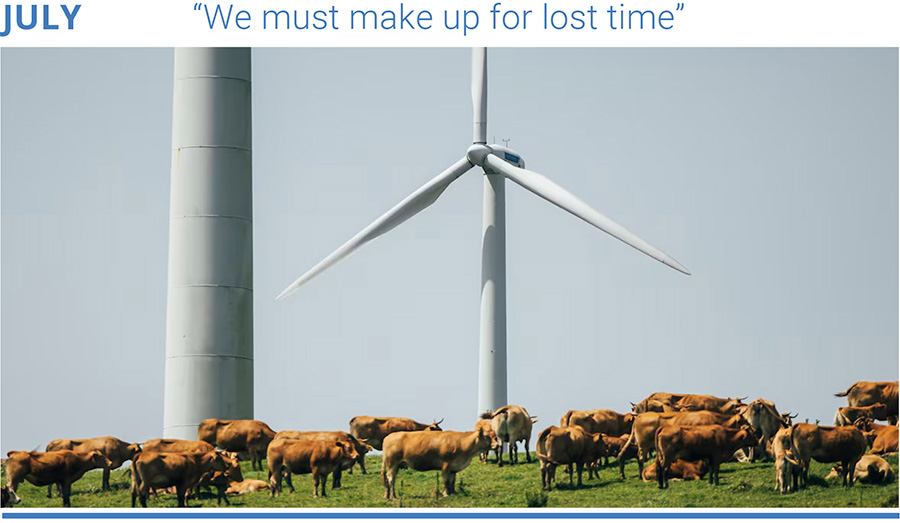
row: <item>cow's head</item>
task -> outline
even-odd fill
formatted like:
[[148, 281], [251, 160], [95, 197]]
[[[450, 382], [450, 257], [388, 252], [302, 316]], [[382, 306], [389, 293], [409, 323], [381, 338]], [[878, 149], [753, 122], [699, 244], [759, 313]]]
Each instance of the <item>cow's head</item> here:
[[869, 412], [871, 413], [871, 417], [875, 419], [887, 419], [887, 406], [882, 403], [875, 403], [869, 406]]
[[133, 443], [125, 446], [125, 459], [128, 460], [133, 459], [135, 455], [142, 451], [141, 447], [139, 443]]
[[92, 450], [87, 453], [86, 460], [93, 468], [108, 468], [112, 466], [112, 462], [103, 455], [103, 453], [98, 450]]
[[494, 451], [499, 451], [502, 447], [502, 443], [492, 428], [478, 427], [475, 431], [476, 441], [475, 448], [480, 451], [485, 451], [489, 450]]
[[843, 476], [843, 469], [841, 465], [837, 465], [831, 469], [831, 470], [825, 478], [827, 480], [835, 479]]
[[201, 457], [201, 462], [204, 468], [213, 473], [217, 471], [220, 472], [224, 472], [228, 469], [228, 465], [222, 452], [216, 450], [212, 450], [203, 454]]
[[790, 412], [784, 412], [780, 415], [782, 422], [783, 427], [789, 427], [793, 424], [793, 420], [799, 415], [797, 414], [791, 415]]
[[4, 486], [2, 489], [2, 503], [0, 503], [0, 506], [5, 507], [10, 507], [17, 504], [21, 501], [14, 490], [10, 487]]
[[334, 443], [340, 450], [342, 459], [350, 461], [355, 461], [358, 459], [359, 455], [354, 445], [348, 441], [344, 441], [338, 440]]
[[440, 421], [436, 421], [430, 425], [429, 425], [423, 430], [430, 431], [442, 431], [442, 430], [439, 425], [444, 421], [443, 417]]
[[360, 440], [351, 435], [350, 436], [350, 440], [353, 444], [358, 454], [363, 456], [367, 453], [373, 450], [373, 447], [366, 442], [366, 440]]
[[872, 429], [871, 424], [872, 426], [873, 421], [870, 417], [866, 416], [862, 416], [854, 421], [854, 426], [861, 431], [864, 432], [870, 431]]
[[599, 433], [597, 434], [589, 434], [588, 435], [591, 439], [591, 445], [594, 455], [598, 457], [608, 457], [608, 448], [606, 443], [604, 439], [604, 435]]
[[752, 447], [756, 447], [759, 443], [759, 439], [754, 433], [753, 429], [750, 427], [741, 428], [737, 434], [737, 439], [739, 444], [741, 448]]
[[644, 412], [645, 410], [645, 402], [642, 401], [641, 403], [637, 404], [630, 402], [632, 406], [632, 412], [635, 414], [639, 414]]
[[239, 456], [237, 452], [221, 451], [217, 450], [221, 455], [227, 467], [224, 473], [225, 477], [230, 481], [240, 482], [244, 480], [241, 469], [240, 464]]

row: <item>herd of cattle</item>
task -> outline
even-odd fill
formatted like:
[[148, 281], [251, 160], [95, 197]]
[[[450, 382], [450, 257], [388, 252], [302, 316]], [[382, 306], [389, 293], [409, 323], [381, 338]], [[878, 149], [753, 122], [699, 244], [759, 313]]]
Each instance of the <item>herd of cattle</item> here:
[[[109, 489], [110, 472], [130, 460], [132, 508], [138, 499], [145, 508], [150, 495], [175, 492], [179, 507], [186, 506], [186, 497], [201, 488], [216, 488], [219, 503], [231, 495], [269, 489], [271, 497], [281, 495], [283, 479], [293, 493], [291, 474], [312, 474], [313, 496], [326, 495], [326, 478], [332, 474], [332, 488], [340, 488], [342, 472], [358, 464], [365, 475], [365, 454], [374, 449], [383, 451], [381, 477], [387, 499], [394, 499], [396, 478], [401, 468], [441, 471], [444, 497], [455, 492], [456, 474], [467, 467], [476, 455], [485, 463], [494, 450], [498, 466], [503, 466], [502, 444], [509, 446], [509, 464], [518, 462], [517, 442], [524, 441], [525, 460], [531, 462], [529, 448], [535, 419], [523, 407], [510, 405], [483, 415], [471, 432], [443, 431], [439, 421], [427, 425], [407, 418], [353, 417], [348, 431], [274, 431], [262, 421], [206, 419], [198, 426], [198, 440], [155, 439], [131, 444], [112, 437], [52, 441], [43, 452], [10, 451], [5, 462], [8, 486], [2, 487], [3, 507], [19, 502], [16, 490], [22, 480], [47, 489], [51, 498], [54, 484], [65, 506], [70, 506], [71, 485], [89, 470], [102, 469], [102, 489]], [[543, 489], [551, 489], [557, 466], [566, 466], [571, 484], [575, 470], [580, 486], [585, 467], [592, 478], [601, 464], [609, 465], [609, 457], [616, 457], [621, 480], [627, 460], [636, 458], [641, 478], [666, 488], [670, 479], [698, 479], [707, 474], [709, 483], [718, 485], [721, 462], [771, 459], [775, 466], [775, 489], [785, 493], [806, 486], [810, 460], [836, 464], [830, 476], [839, 476], [848, 488], [855, 481], [879, 483], [894, 481], [894, 472], [881, 455], [898, 451], [898, 382], [857, 382], [837, 397], [847, 397], [848, 407], [839, 408], [833, 426], [792, 422], [796, 415], [780, 413], [772, 402], [760, 398], [745, 405], [742, 398], [718, 398], [710, 395], [655, 393], [633, 406], [632, 412], [623, 414], [607, 409], [566, 412], [559, 425], [546, 428], [537, 435], [536, 451]], [[250, 458], [252, 470], [262, 470], [264, 456], [268, 466], [268, 481], [242, 478], [240, 460]], [[653, 453], [656, 461], [644, 466]]]

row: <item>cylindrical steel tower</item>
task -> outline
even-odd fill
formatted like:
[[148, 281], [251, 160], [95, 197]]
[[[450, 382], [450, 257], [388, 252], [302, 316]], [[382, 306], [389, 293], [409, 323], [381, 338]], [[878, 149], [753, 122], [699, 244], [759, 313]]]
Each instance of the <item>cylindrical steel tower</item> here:
[[196, 439], [198, 423], [206, 418], [241, 419], [253, 418], [253, 327], [251, 70], [250, 48], [188, 48], [175, 50], [168, 285], [164, 428], [164, 438]]

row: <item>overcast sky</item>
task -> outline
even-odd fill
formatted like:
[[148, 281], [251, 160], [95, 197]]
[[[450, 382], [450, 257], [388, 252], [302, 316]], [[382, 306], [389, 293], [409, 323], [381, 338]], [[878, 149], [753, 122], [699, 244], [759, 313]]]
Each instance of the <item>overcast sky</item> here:
[[[538, 428], [557, 423], [567, 409], [610, 408], [623, 411], [656, 390], [769, 398], [781, 409], [829, 422], [844, 399], [832, 397], [857, 380], [898, 380], [898, 54], [896, 49], [496, 49], [489, 52], [489, 137], [508, 140], [533, 170], [542, 173], [689, 267], [694, 276], [680, 275], [511, 183], [507, 190], [509, 400], [541, 418]], [[482, 181], [474, 170], [453, 184], [435, 205], [314, 280], [284, 302], [272, 300], [282, 289], [367, 224], [463, 155], [472, 138], [469, 49], [257, 49], [253, 51], [255, 415], [276, 429], [346, 429], [349, 418], [360, 414], [410, 416], [424, 421], [445, 418], [445, 428], [468, 430], [476, 420]], [[108, 435], [136, 442], [162, 435], [173, 68], [172, 49], [2, 49], [2, 320], [1, 451], [42, 447], [52, 438]]]

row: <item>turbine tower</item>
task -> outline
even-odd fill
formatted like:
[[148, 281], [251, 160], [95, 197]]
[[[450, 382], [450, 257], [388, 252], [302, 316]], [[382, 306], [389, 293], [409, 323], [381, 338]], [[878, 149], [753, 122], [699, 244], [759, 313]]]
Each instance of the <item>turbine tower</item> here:
[[187, 48], [175, 50], [168, 285], [164, 425], [164, 438], [197, 439], [197, 425], [205, 418], [240, 419], [253, 418], [253, 336], [251, 74], [250, 48]]
[[542, 175], [525, 169], [525, 162], [518, 153], [504, 146], [486, 143], [487, 117], [487, 56], [485, 48], [473, 48], [472, 53], [472, 90], [474, 117], [473, 145], [468, 148], [465, 156], [413, 193], [356, 235], [286, 288], [276, 299], [285, 298], [311, 279], [367, 243], [386, 233], [431, 205], [453, 181], [474, 167], [481, 167], [484, 173], [483, 223], [482, 230], [482, 278], [479, 373], [478, 414], [507, 405], [505, 238], [505, 180], [509, 179], [531, 192], [649, 256], [689, 276], [690, 271], [674, 259], [586, 204], [575, 196]]

